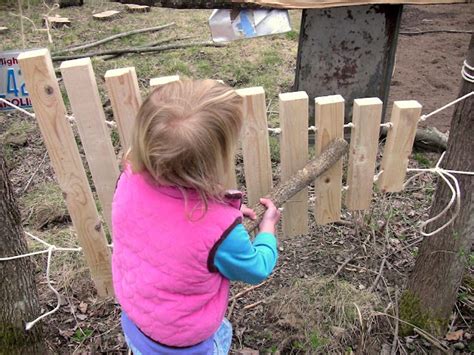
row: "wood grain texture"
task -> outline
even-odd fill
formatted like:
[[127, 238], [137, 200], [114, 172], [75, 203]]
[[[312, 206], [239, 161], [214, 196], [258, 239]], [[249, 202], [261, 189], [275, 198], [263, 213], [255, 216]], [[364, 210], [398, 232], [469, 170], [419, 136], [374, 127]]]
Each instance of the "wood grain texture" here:
[[365, 210], [369, 208], [371, 203], [373, 188], [373, 179], [375, 168], [383, 103], [379, 98], [354, 99], [353, 114], [353, 118], [352, 122], [354, 125], [351, 130], [351, 137], [349, 153], [349, 163], [347, 181], [349, 187], [346, 196], [346, 204], [349, 209], [354, 210]]
[[111, 219], [111, 210], [113, 197], [117, 180], [119, 176], [119, 170], [109, 132], [105, 124], [105, 116], [99, 94], [95, 77], [90, 58], [84, 58], [75, 60], [63, 62], [60, 68], [61, 72], [77, 125], [88, 163], [100, 202], [105, 220], [107, 223], [110, 231], [112, 230]]
[[121, 143], [124, 152], [126, 152], [130, 146], [131, 142], [131, 136], [133, 129], [135, 119], [141, 105], [142, 101], [140, 94], [136, 72], [133, 66], [128, 68], [116, 69], [107, 71], [105, 75], [105, 81], [108, 93], [111, 103], [115, 119], [117, 123]]
[[179, 75], [173, 75], [171, 76], [159, 77], [150, 79], [150, 87], [156, 87], [172, 82], [179, 81], [180, 79]]
[[102, 226], [71, 127], [65, 115], [65, 108], [48, 49], [41, 49], [22, 53], [18, 58], [27, 89], [30, 95], [36, 117], [58, 181], [63, 192], [70, 215], [98, 292], [99, 296], [109, 296], [113, 295], [110, 259], [110, 253]]
[[241, 89], [236, 91], [243, 99], [243, 110], [244, 120], [242, 136], [242, 145], [244, 164], [244, 169], [246, 182], [248, 202], [251, 205], [257, 203], [261, 197], [265, 196], [270, 190], [272, 186], [272, 175], [267, 121], [265, 95], [263, 87], [253, 87], [255, 88]]
[[410, 155], [412, 150], [418, 122], [421, 114], [422, 107], [417, 101], [411, 100], [405, 101], [395, 101], [393, 106], [391, 119], [392, 127], [388, 132], [380, 168], [382, 172], [377, 182], [380, 190], [384, 192], [398, 192], [402, 190], [405, 179]]
[[[286, 181], [295, 173], [306, 165], [308, 158], [308, 95], [304, 92], [293, 92], [279, 95], [280, 121], [281, 133], [280, 140], [281, 174], [282, 181]], [[283, 229], [284, 235], [289, 237], [308, 233], [308, 191], [306, 187], [285, 203], [283, 214]]]
[[366, 1], [352, 0], [232, 0], [232, 2], [243, 3], [252, 3], [267, 7], [284, 8], [298, 8], [302, 9], [307, 8], [322, 8], [342, 6], [349, 6], [373, 4], [433, 4], [466, 3], [470, 0], [370, 0]]
[[[316, 204], [315, 207], [315, 216], [317, 224], [326, 224], [340, 220], [341, 208], [342, 168], [342, 158], [315, 181]], [[344, 99], [339, 95], [330, 95], [332, 96], [319, 97], [315, 99], [315, 124], [317, 128], [315, 150], [316, 156], [320, 155], [330, 142], [338, 138], [343, 138], [344, 115]]]
[[[357, 0], [147, 0], [146, 3], [150, 5], [174, 8], [204, 8], [208, 9], [221, 8], [249, 8], [262, 7], [283, 8], [294, 9], [317, 8], [326, 8], [342, 6], [368, 5], [373, 4], [412, 4], [416, 5], [429, 4], [469, 3], [473, 0], [367, 0], [363, 1]], [[144, 4], [144, 0], [117, 0], [121, 2]]]

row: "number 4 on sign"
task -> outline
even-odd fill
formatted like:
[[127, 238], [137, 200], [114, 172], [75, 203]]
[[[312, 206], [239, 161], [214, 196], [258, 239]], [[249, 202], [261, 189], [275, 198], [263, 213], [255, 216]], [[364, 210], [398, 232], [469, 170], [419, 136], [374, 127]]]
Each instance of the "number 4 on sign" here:
[[[8, 94], [12, 94], [15, 96], [19, 96], [19, 92], [17, 82], [16, 80], [15, 69], [11, 68], [9, 68], [7, 72], [7, 88], [6, 93]], [[29, 94], [26, 90], [25, 83], [23, 83], [20, 87], [22, 97], [23, 96], [27, 96]], [[21, 75], [21, 71], [19, 70], [17, 75]]]

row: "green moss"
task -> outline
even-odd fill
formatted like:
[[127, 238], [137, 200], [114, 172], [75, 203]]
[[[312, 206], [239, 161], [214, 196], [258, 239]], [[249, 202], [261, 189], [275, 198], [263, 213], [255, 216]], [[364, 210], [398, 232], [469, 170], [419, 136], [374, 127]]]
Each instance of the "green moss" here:
[[12, 324], [7, 323], [0, 325], [0, 353], [10, 354], [14, 354], [19, 352], [24, 349], [36, 343], [34, 337], [25, 331], [23, 327], [16, 327]]
[[420, 298], [411, 291], [407, 290], [403, 294], [400, 301], [400, 308], [399, 310], [400, 318], [404, 321], [411, 324], [402, 323], [400, 327], [400, 335], [405, 336], [411, 334], [413, 331], [413, 326], [415, 326], [436, 335], [442, 334], [446, 327], [449, 319], [440, 319], [433, 316], [430, 311], [425, 309], [421, 304]]

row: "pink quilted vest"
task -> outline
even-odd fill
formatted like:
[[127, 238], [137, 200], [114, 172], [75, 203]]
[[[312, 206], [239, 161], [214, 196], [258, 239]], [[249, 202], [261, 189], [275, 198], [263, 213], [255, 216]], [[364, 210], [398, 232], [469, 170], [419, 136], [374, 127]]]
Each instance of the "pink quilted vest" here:
[[112, 260], [113, 280], [117, 300], [129, 317], [146, 335], [164, 345], [181, 347], [194, 345], [212, 336], [221, 324], [228, 304], [229, 281], [216, 272], [210, 272], [213, 268], [209, 255], [221, 237], [230, 231], [241, 220], [242, 215], [239, 209], [223, 203], [211, 202], [205, 216], [199, 220], [202, 212], [199, 208], [199, 198], [195, 192], [188, 192], [187, 207], [181, 192], [177, 188], [157, 186], [150, 182], [147, 174], [133, 174], [128, 168], [119, 179], [113, 202], [112, 214], [114, 247]]

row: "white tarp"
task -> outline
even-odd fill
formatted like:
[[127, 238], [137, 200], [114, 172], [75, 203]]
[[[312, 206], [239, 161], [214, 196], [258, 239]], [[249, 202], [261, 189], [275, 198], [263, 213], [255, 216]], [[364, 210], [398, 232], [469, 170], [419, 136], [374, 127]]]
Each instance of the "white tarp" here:
[[240, 10], [220, 9], [213, 11], [209, 19], [209, 23], [213, 40], [216, 42], [226, 42], [239, 39], [256, 37], [283, 33], [291, 31], [289, 16], [287, 10], [278, 10], [274, 9], [270, 10], [260, 9], [252, 10], [248, 9]]

